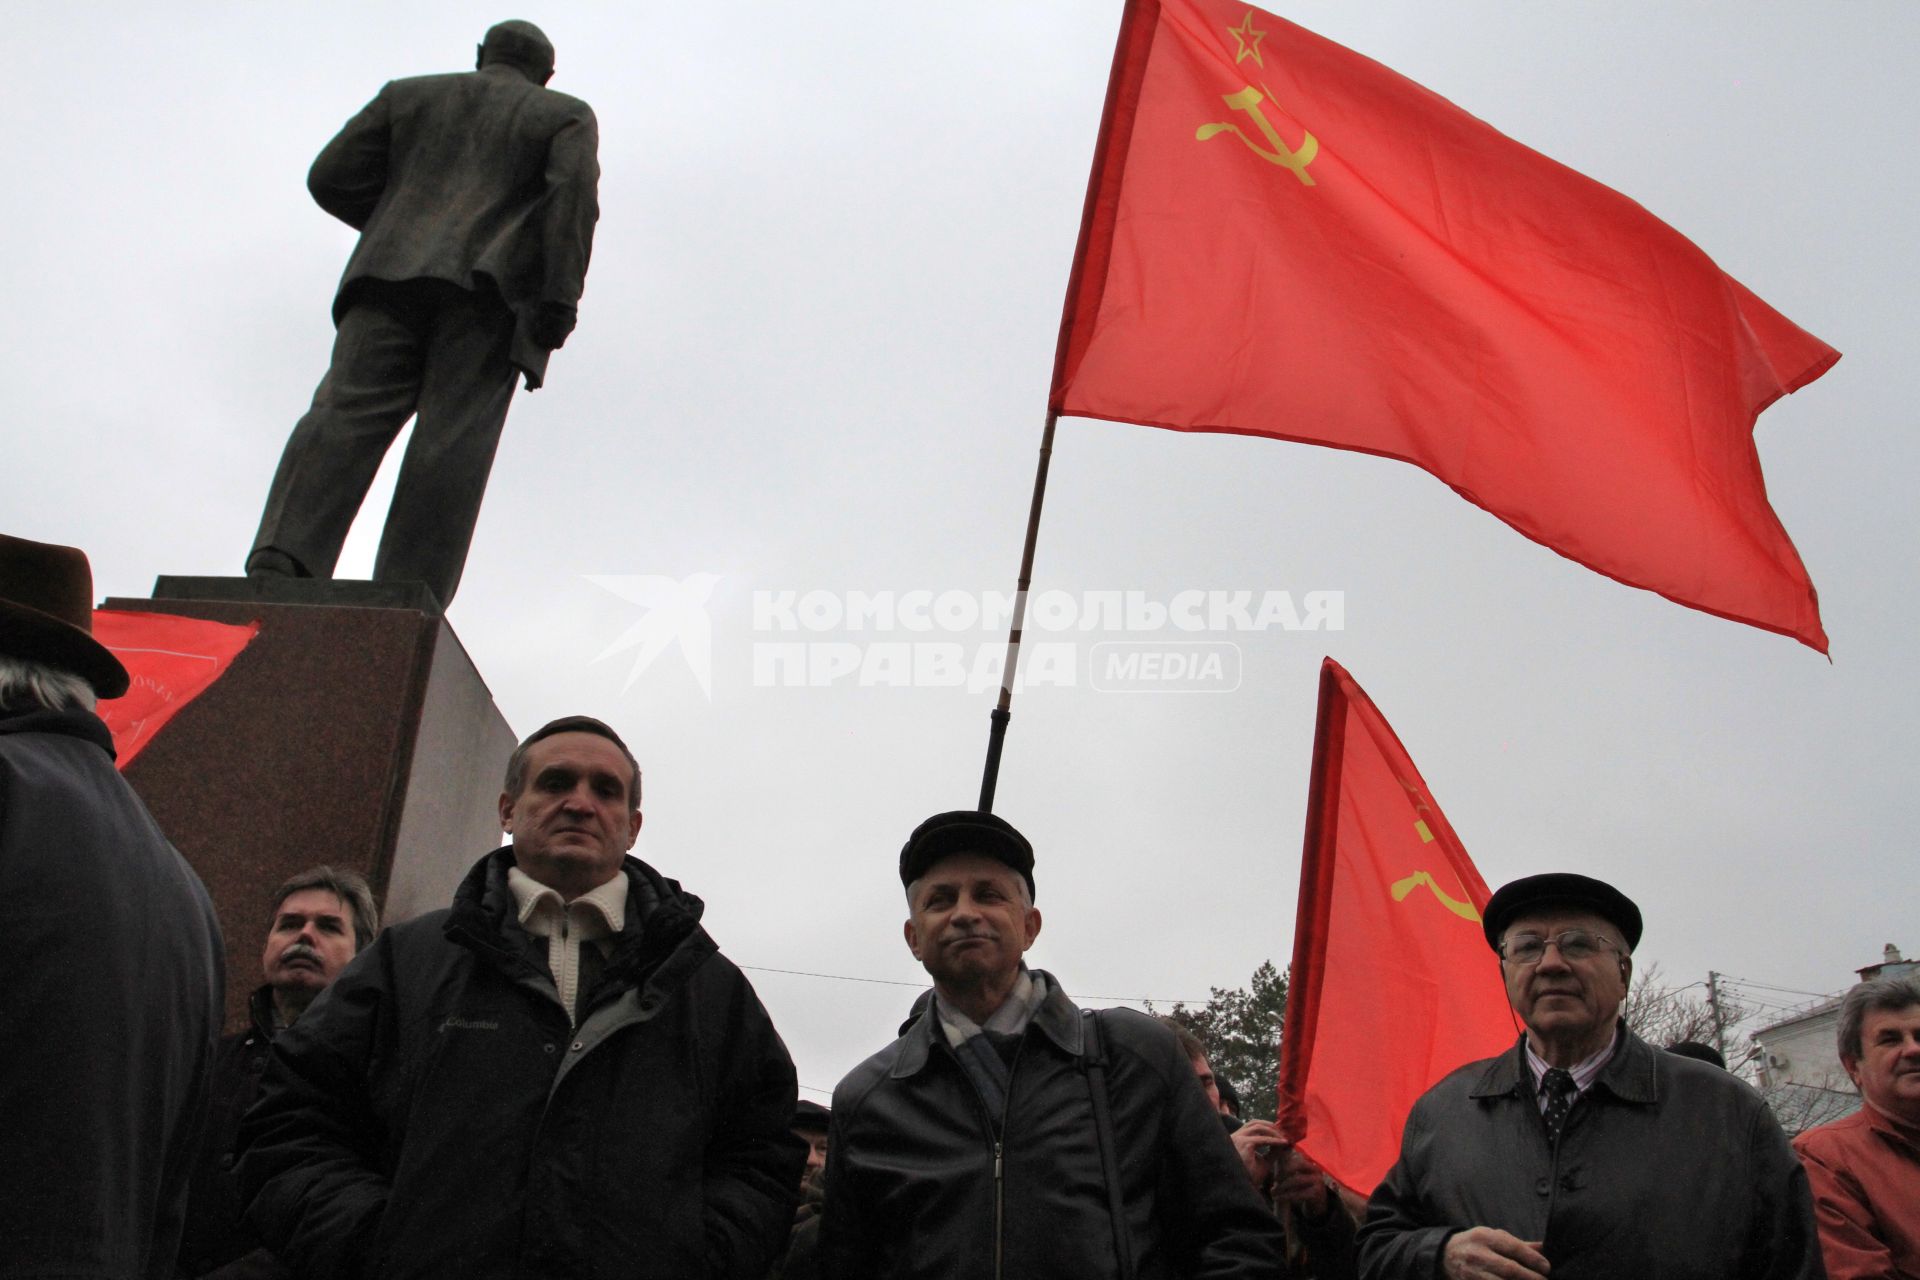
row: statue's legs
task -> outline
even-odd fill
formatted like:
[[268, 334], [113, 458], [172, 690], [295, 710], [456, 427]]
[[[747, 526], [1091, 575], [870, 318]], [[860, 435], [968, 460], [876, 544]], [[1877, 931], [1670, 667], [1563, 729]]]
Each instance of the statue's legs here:
[[330, 368], [317, 389], [311, 407], [294, 428], [276, 472], [248, 564], [249, 571], [275, 566], [274, 551], [290, 559], [305, 576], [330, 578], [351, 525], [385, 453], [415, 408], [420, 390], [424, 349], [416, 327], [400, 309], [364, 300], [350, 307], [340, 320]]
[[450, 603], [461, 578], [492, 463], [514, 389], [516, 372], [508, 358], [514, 323], [513, 313], [495, 298], [462, 290], [446, 290], [427, 323], [425, 361], [414, 430], [405, 452], [373, 571], [375, 581], [424, 581], [444, 607]]

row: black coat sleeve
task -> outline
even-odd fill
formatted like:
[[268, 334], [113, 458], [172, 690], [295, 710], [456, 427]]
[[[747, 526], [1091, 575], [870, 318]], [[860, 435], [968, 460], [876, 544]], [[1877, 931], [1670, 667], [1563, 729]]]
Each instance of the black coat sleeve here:
[[866, 1088], [873, 1083], [865, 1071], [857, 1070], [836, 1088], [832, 1101], [825, 1177], [826, 1193], [820, 1231], [820, 1271], [833, 1280], [870, 1280], [875, 1275], [878, 1253], [873, 1233], [877, 1229], [858, 1186], [860, 1175], [856, 1157], [861, 1153], [860, 1138], [850, 1131]]
[[717, 1110], [720, 1121], [707, 1146], [704, 1188], [704, 1222], [710, 1276], [737, 1280], [761, 1280], [785, 1250], [798, 1200], [808, 1145], [789, 1129], [797, 1096], [796, 1074], [787, 1050], [746, 979], [728, 966], [730, 1043], [725, 1055], [728, 1066]]
[[1358, 1233], [1359, 1271], [1363, 1280], [1423, 1280], [1440, 1274], [1439, 1264], [1447, 1239], [1464, 1227], [1433, 1222], [1419, 1189], [1424, 1177], [1422, 1165], [1428, 1145], [1424, 1098], [1411, 1112], [1403, 1131], [1401, 1155], [1369, 1200], [1367, 1216]]
[[1180, 1252], [1193, 1259], [1192, 1275], [1198, 1280], [1252, 1280], [1283, 1275], [1284, 1239], [1281, 1225], [1250, 1184], [1232, 1142], [1177, 1042], [1168, 1034], [1160, 1038], [1157, 1071], [1165, 1081], [1165, 1130], [1160, 1150], [1165, 1161], [1163, 1186], [1174, 1196], [1167, 1222], [1182, 1239]]
[[1748, 1142], [1748, 1159], [1753, 1172], [1754, 1234], [1749, 1246], [1751, 1254], [1745, 1274], [1769, 1280], [1826, 1280], [1826, 1271], [1816, 1226], [1810, 1183], [1807, 1173], [1770, 1109], [1756, 1106]]
[[259, 1099], [242, 1121], [236, 1174], [251, 1222], [269, 1248], [299, 1275], [330, 1280], [360, 1280], [373, 1274], [374, 1243], [391, 1188], [385, 1160], [389, 1134], [374, 1100], [369, 1074], [389, 1004], [392, 951], [389, 935], [382, 934], [299, 1019], [275, 1039]]

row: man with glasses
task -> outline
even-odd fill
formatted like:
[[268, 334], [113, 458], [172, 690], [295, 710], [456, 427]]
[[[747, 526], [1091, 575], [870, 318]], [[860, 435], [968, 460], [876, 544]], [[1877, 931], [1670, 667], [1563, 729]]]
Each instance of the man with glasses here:
[[1512, 1050], [1454, 1071], [1419, 1099], [1405, 1125], [1400, 1158], [1373, 1196], [1360, 1236], [1361, 1275], [1368, 1280], [1489, 1277], [1518, 1280], [1640, 1276], [1774, 1278], [1823, 1276], [1807, 1181], [1777, 1123], [1754, 1089], [1724, 1071], [1656, 1049], [1634, 1035], [1620, 1018], [1642, 929], [1638, 907], [1611, 885], [1578, 874], [1552, 873], [1516, 880], [1492, 895], [1483, 918], [1485, 938], [1499, 956], [1509, 1002], [1525, 1029]]

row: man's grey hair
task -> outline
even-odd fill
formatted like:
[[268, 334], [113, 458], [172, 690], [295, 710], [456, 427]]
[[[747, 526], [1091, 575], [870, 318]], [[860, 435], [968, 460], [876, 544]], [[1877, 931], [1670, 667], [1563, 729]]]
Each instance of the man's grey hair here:
[[[1012, 868], [1008, 867], [1016, 883], [1016, 895], [1023, 909], [1031, 909], [1033, 903], [1032, 896], [1024, 877]], [[913, 908], [918, 888], [925, 876], [913, 881], [906, 886], [905, 894], [910, 913]]]
[[365, 948], [377, 934], [379, 926], [378, 912], [368, 880], [358, 872], [322, 864], [297, 873], [282, 883], [272, 894], [269, 930], [286, 899], [297, 893], [312, 890], [322, 890], [333, 893], [347, 908], [352, 919], [356, 942], [356, 952]]
[[1859, 983], [1849, 990], [1843, 998], [1837, 1036], [1838, 1051], [1843, 1062], [1858, 1063], [1863, 1054], [1862, 1035], [1865, 1016], [1869, 1012], [1897, 1012], [1920, 1005], [1920, 973], [1909, 973], [1897, 976], [1876, 978]]
[[526, 782], [526, 760], [530, 748], [538, 742], [559, 733], [578, 732], [600, 736], [612, 742], [620, 751], [629, 768], [628, 809], [637, 813], [641, 806], [641, 771], [636, 759], [625, 743], [609, 725], [592, 717], [579, 715], [559, 718], [544, 725], [518, 744], [508, 761], [503, 788], [508, 796], [518, 798]]
[[0, 710], [13, 711], [40, 709], [55, 711], [74, 709], [93, 711], [97, 705], [97, 697], [91, 684], [77, 673], [29, 660], [0, 655]]

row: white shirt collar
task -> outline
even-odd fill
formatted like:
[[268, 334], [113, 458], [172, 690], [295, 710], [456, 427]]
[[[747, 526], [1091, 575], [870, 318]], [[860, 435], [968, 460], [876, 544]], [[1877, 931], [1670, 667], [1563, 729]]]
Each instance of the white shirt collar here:
[[625, 874], [617, 874], [599, 887], [568, 902], [555, 890], [533, 879], [517, 866], [508, 869], [507, 883], [517, 903], [517, 921], [531, 936], [552, 937], [563, 917], [570, 920], [574, 931], [585, 941], [620, 933], [624, 929], [628, 883]]
[[[1569, 1068], [1576, 1090], [1576, 1096], [1586, 1092], [1615, 1053], [1622, 1039], [1617, 1026], [1615, 1033], [1600, 1050]], [[1541, 1093], [1542, 1080], [1550, 1065], [1534, 1051], [1530, 1036], [1523, 1037], [1526, 1058], [1534, 1083], [1536, 1095]], [[1544, 1109], [1545, 1101], [1543, 1097], [1541, 1104]]]

